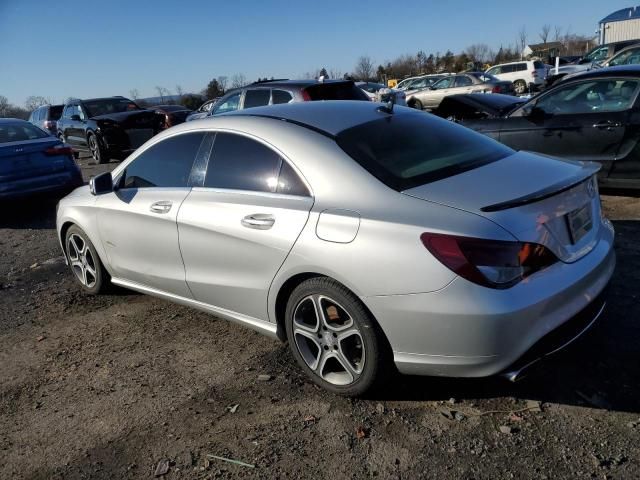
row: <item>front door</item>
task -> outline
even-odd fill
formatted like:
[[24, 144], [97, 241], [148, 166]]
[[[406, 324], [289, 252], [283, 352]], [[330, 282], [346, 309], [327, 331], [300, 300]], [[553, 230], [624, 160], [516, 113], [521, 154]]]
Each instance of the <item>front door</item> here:
[[192, 132], [180, 134], [164, 139], [148, 148], [126, 165], [124, 170], [116, 179], [117, 187], [114, 192], [99, 196], [97, 200], [98, 214], [97, 223], [113, 276], [162, 291], [189, 298], [191, 295], [185, 281], [185, 272], [178, 241], [177, 217], [181, 207], [191, 190], [191, 174], [193, 163], [201, 147], [206, 150], [205, 132]]
[[307, 221], [313, 201], [307, 188], [289, 163], [270, 147], [253, 138], [231, 133], [217, 133], [205, 180], [200, 188], [195, 187], [184, 203], [178, 215], [178, 225], [181, 249], [185, 265], [187, 283], [195, 299], [204, 303], [262, 320], [268, 320], [267, 299], [270, 285]]

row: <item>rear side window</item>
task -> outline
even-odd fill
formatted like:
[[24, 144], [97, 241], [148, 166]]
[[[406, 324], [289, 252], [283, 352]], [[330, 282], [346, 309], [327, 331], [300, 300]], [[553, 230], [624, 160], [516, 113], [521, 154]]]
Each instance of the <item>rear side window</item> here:
[[208, 165], [204, 187], [244, 190], [275, 193], [277, 188], [277, 182], [282, 160], [276, 152], [262, 144], [245, 136], [227, 133], [218, 133], [214, 143], [212, 155]]
[[515, 71], [526, 71], [527, 69], [527, 64], [525, 63], [518, 63], [520, 64], [516, 64], [516, 68]]
[[31, 140], [49, 137], [49, 135], [42, 130], [29, 123], [21, 123], [9, 124], [6, 123], [0, 124], [0, 144], [5, 143]]
[[283, 90], [278, 90], [274, 89], [273, 91], [272, 89], [272, 104], [282, 104], [291, 102], [293, 99], [292, 95], [288, 92]]
[[249, 108], [268, 105], [270, 100], [270, 90], [266, 89], [258, 89], [254, 90], [247, 90], [245, 94], [244, 105], [243, 109]]
[[174, 136], [161, 141], [147, 149], [127, 166], [121, 181], [122, 188], [148, 188], [152, 187], [175, 188], [189, 187], [189, 180], [194, 160], [204, 137], [205, 132], [194, 132]]
[[442, 119], [420, 113], [397, 113], [391, 116], [375, 120], [352, 127], [339, 133], [336, 138], [336, 142], [345, 152], [370, 173], [391, 188], [400, 191], [430, 182], [449, 177], [503, 158], [514, 153], [511, 149], [483, 135]]
[[364, 100], [369, 101], [368, 96], [352, 82], [342, 82], [340, 83], [320, 83], [311, 86], [304, 89], [304, 92], [308, 94], [309, 98], [314, 101], [319, 100]]
[[277, 193], [302, 196], [310, 196], [309, 191], [300, 178], [290, 165], [285, 161], [283, 160], [279, 175], [278, 182]]

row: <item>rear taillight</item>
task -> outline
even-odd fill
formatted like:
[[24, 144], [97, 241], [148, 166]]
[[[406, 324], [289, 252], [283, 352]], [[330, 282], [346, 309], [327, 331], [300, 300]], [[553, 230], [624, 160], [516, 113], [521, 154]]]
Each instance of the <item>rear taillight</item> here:
[[56, 127], [56, 122], [54, 121], [48, 120], [44, 122], [44, 127], [48, 129], [50, 129]]
[[73, 151], [71, 147], [63, 146], [55, 146], [57, 147], [52, 147], [48, 148], [44, 151], [45, 155], [49, 156], [53, 156], [64, 155], [73, 156]]
[[420, 238], [425, 247], [442, 263], [448, 268], [462, 277], [476, 284], [496, 289], [503, 289], [511, 287], [530, 275], [549, 266], [558, 261], [557, 257], [542, 244], [490, 240], [431, 233], [423, 233]]
[[536, 78], [538, 75], [537, 70], [536, 72], [535, 70], [531, 72], [533, 77]]
[[502, 92], [502, 88], [500, 86], [496, 85], [496, 87], [495, 85], [491, 91], [493, 93], [500, 93]]
[[309, 94], [306, 90], [303, 89], [301, 92], [303, 100], [304, 101], [311, 101], [311, 98]]

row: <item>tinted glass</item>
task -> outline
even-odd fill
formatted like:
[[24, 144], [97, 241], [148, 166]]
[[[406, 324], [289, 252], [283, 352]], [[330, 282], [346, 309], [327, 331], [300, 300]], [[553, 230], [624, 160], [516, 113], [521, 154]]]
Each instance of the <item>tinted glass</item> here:
[[249, 108], [268, 105], [270, 100], [270, 90], [266, 89], [258, 89], [254, 90], [247, 90], [245, 94], [244, 105], [244, 109]]
[[0, 124], [0, 144], [3, 143], [32, 140], [36, 139], [49, 137], [49, 134], [31, 124], [26, 122], [25, 123], [19, 122], [21, 123], [4, 123]]
[[272, 90], [272, 104], [280, 104], [292, 102], [293, 98], [292, 96], [289, 92], [281, 90]]
[[472, 85], [473, 83], [471, 79], [465, 76], [456, 76], [455, 79], [455, 87], [463, 87]]
[[515, 65], [515, 71], [526, 71], [527, 69], [527, 64], [525, 63], [520, 63]]
[[62, 114], [63, 106], [59, 105], [54, 105], [56, 106], [51, 106], [49, 107], [49, 111], [48, 118], [51, 120], [58, 120]]
[[513, 153], [511, 149], [485, 136], [442, 119], [420, 113], [403, 113], [361, 124], [338, 133], [336, 140], [339, 146], [357, 162], [374, 176], [390, 187], [400, 191], [460, 173], [505, 157]]
[[564, 86], [542, 98], [534, 106], [550, 114], [573, 114], [621, 111], [630, 108], [637, 93], [640, 80], [621, 80], [601, 79]]
[[608, 66], [628, 65], [640, 63], [640, 47], [635, 49], [631, 49], [623, 52], [609, 61]]
[[108, 98], [106, 99], [100, 99], [83, 101], [83, 104], [89, 116], [92, 117], [107, 114], [118, 113], [139, 110], [141, 109], [131, 100], [124, 98]]
[[[501, 72], [499, 72], [503, 74], [508, 73], [512, 73], [516, 70], [515, 69], [514, 65], [505, 65], [501, 67]], [[492, 75], [494, 74], [491, 72], [487, 72], [487, 74]]]
[[352, 82], [343, 82], [339, 83], [321, 83], [308, 87], [304, 89], [311, 100], [364, 100], [369, 101], [369, 97], [359, 88]]
[[147, 149], [130, 164], [126, 168], [122, 184], [124, 188], [172, 187], [177, 188], [189, 186], [189, 178], [194, 160], [201, 144], [205, 133], [201, 132], [196, 132], [174, 136], [160, 142]]
[[280, 170], [282, 159], [277, 153], [259, 142], [243, 136], [227, 133], [218, 133], [216, 136], [210, 161], [209, 160], [204, 187], [233, 189], [275, 193], [278, 182], [278, 175]]
[[294, 170], [286, 161], [282, 161], [282, 164], [278, 180], [277, 193], [302, 196], [309, 196], [310, 194], [307, 188]]
[[442, 79], [437, 82], [433, 85], [433, 88], [438, 89], [449, 88], [453, 86], [454, 78], [453, 76], [449, 76]]
[[221, 103], [216, 105], [211, 112], [214, 114], [218, 114], [237, 110], [239, 107], [241, 92], [237, 92], [229, 97]]

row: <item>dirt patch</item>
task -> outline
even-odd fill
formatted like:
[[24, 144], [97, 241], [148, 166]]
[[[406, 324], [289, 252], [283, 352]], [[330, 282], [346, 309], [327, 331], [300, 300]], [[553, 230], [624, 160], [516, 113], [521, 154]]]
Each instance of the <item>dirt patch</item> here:
[[[466, 478], [640, 478], [640, 299], [640, 200], [606, 197], [603, 203], [617, 230], [618, 267], [613, 280], [610, 305], [601, 324], [588, 337], [523, 382], [512, 386], [498, 379], [468, 380], [399, 377], [380, 395], [360, 401], [336, 397], [317, 388], [301, 374], [285, 346], [243, 328], [193, 310], [120, 289], [108, 296], [92, 297], [80, 293], [62, 261], [54, 230], [55, 201], [23, 204], [0, 222], [0, 478], [151, 478], [169, 468], [163, 478]], [[91, 160], [83, 158], [85, 175], [114, 167], [86, 165]], [[209, 455], [240, 461], [255, 468], [214, 458]], [[273, 376], [268, 382], [257, 380], [263, 374]]]

